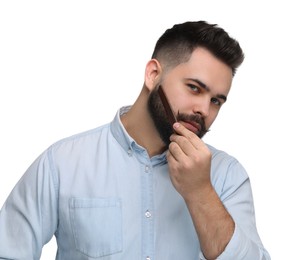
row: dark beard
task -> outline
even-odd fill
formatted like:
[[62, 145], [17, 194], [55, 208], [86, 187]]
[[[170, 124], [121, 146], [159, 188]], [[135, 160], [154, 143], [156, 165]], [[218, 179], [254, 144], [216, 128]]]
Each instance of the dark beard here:
[[[165, 143], [166, 147], [168, 147], [170, 143], [170, 137], [174, 132], [173, 128], [170, 124], [168, 120], [167, 116], [156, 89], [154, 89], [151, 93], [148, 99], [148, 110], [156, 128], [163, 142]], [[197, 133], [194, 133], [200, 138], [202, 138], [208, 131], [205, 126], [205, 123], [202, 117], [198, 114], [189, 115], [180, 113], [178, 112], [177, 117], [176, 115], [177, 121], [184, 121], [191, 122], [189, 121], [195, 122], [199, 124], [201, 128]]]

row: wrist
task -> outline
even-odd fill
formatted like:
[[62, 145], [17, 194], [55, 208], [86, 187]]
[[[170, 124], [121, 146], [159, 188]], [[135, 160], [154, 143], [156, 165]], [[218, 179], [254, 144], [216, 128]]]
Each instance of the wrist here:
[[205, 183], [200, 187], [193, 192], [190, 193], [183, 197], [187, 205], [205, 205], [212, 202], [213, 200], [213, 198], [217, 199], [217, 195], [210, 181], [209, 183]]

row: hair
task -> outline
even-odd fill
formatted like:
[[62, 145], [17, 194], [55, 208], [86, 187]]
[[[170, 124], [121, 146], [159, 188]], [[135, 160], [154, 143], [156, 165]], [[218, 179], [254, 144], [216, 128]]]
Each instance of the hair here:
[[210, 24], [204, 21], [197, 21], [195, 22], [187, 22], [175, 25], [171, 28], [166, 30], [162, 36], [158, 39], [153, 52], [152, 57], [158, 60], [167, 68], [171, 68], [176, 66], [189, 60], [193, 51], [198, 47], [206, 48], [209, 51], [215, 56], [231, 68], [233, 76], [234, 76], [238, 67], [240, 66], [244, 59], [244, 54], [238, 42], [233, 38], [231, 38], [227, 32], [215, 24]]

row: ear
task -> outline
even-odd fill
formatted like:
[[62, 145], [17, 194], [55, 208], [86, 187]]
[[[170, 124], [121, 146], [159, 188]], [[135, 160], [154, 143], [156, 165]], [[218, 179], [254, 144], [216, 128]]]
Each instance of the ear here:
[[152, 91], [160, 81], [162, 70], [161, 66], [158, 60], [154, 59], [150, 59], [152, 60], [149, 60], [146, 66], [145, 73], [145, 86], [150, 90], [148, 91]]

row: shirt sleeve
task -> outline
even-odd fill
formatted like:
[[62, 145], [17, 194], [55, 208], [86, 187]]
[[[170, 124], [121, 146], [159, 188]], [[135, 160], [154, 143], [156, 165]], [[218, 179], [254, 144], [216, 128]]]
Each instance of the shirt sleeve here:
[[42, 248], [52, 237], [57, 227], [57, 180], [54, 176], [49, 157], [47, 151], [40, 156], [28, 169], [14, 188], [1, 209], [0, 216], [0, 259], [40, 259]]
[[[237, 161], [234, 159], [227, 169], [226, 177], [218, 193], [222, 202], [232, 217], [235, 223], [235, 229], [232, 237], [222, 254], [216, 259], [223, 260], [265, 260], [270, 260], [270, 256], [264, 247], [261, 241], [256, 227], [254, 206], [250, 180], [243, 166]], [[200, 259], [203, 260], [207, 260], [206, 259], [201, 252]]]

